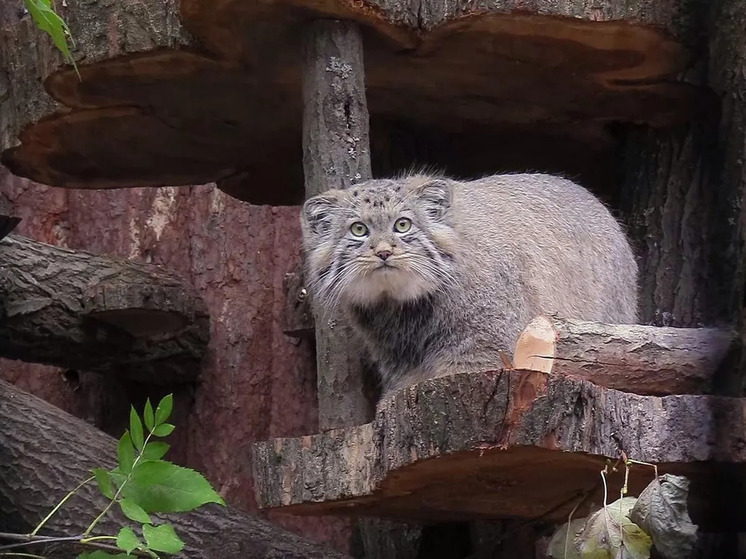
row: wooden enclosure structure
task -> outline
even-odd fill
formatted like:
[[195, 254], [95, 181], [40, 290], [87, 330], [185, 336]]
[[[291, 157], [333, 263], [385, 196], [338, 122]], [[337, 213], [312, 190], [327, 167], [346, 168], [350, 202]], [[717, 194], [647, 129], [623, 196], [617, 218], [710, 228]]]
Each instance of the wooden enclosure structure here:
[[[642, 326], [584, 325], [550, 318], [526, 331], [529, 352], [516, 351], [514, 369], [448, 377], [422, 383], [374, 407], [375, 393], [362, 379], [360, 363], [341, 322], [313, 325], [298, 270], [289, 267], [285, 330], [302, 339], [315, 328], [318, 365], [318, 432], [256, 443], [252, 454], [258, 505], [308, 515], [371, 516], [395, 521], [359, 521], [353, 553], [360, 557], [504, 557], [531, 558], [544, 523], [562, 520], [579, 496], [595, 496], [597, 470], [623, 453], [693, 477], [692, 512], [704, 531], [718, 534], [703, 544], [702, 557], [722, 556], [744, 528], [744, 378], [740, 351], [744, 294], [744, 96], [746, 92], [746, 4], [745, 0], [689, 1], [425, 0], [111, 1], [60, 6], [76, 40], [80, 79], [28, 20], [0, 7], [0, 66], [7, 77], [0, 96], [2, 161], [14, 174], [59, 187], [93, 190], [215, 182], [228, 195], [254, 204], [295, 205], [308, 195], [425, 163], [461, 176], [526, 169], [565, 173], [595, 191], [621, 215], [640, 257]], [[122, 376], [140, 383], [194, 384], [208, 352], [208, 317], [216, 308], [168, 272], [144, 265], [59, 250], [14, 236], [0, 242], [0, 256], [13, 265], [0, 269], [0, 356]], [[235, 557], [249, 550], [274, 553], [273, 541], [288, 541], [287, 556], [310, 557], [335, 555], [257, 523], [256, 534], [237, 535]], [[103, 280], [89, 285], [47, 271], [76, 263], [85, 275], [99, 269]], [[0, 495], [17, 504], [31, 480], [0, 484]], [[10, 232], [12, 211], [0, 207], [0, 236]], [[0, 432], [0, 448], [17, 449], [22, 442]], [[613, 361], [579, 358], [602, 347]], [[28, 407], [44, 418], [55, 413], [29, 399]], [[23, 280], [31, 275], [42, 294], [33, 294]], [[485, 522], [517, 517], [535, 524]], [[14, 415], [11, 398], [0, 413]], [[737, 514], [717, 515], [738, 503]]]

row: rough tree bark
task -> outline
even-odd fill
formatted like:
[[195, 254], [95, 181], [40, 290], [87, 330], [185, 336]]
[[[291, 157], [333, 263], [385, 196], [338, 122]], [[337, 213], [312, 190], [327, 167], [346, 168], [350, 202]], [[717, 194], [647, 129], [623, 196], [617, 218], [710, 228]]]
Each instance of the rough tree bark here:
[[[739, 490], [715, 476], [719, 469], [742, 473], [746, 470], [746, 449], [742, 437], [746, 419], [741, 399], [702, 395], [642, 396], [604, 388], [585, 381], [530, 371], [511, 370], [456, 375], [424, 381], [381, 402], [373, 423], [302, 437], [255, 443], [255, 475], [259, 505], [302, 514], [358, 514], [427, 521], [514, 517], [562, 521], [587, 491], [596, 500], [602, 493], [598, 474], [606, 459], [617, 460], [623, 452], [633, 459], [661, 464], [661, 471], [687, 474], [694, 480], [690, 504], [695, 520], [716, 528], [719, 521], [742, 525], [746, 517], [731, 523], [734, 511], [723, 508], [721, 498]], [[630, 477], [632, 495], [650, 482], [650, 474], [639, 471]], [[613, 483], [622, 484], [622, 474]]]
[[176, 276], [154, 266], [131, 261], [111, 259], [83, 252], [64, 249], [11, 235], [0, 241], [0, 356], [8, 358], [86, 371], [121, 374], [133, 379], [156, 384], [191, 381], [197, 378], [209, 336], [209, 318], [201, 297]]
[[659, 395], [709, 392], [717, 372], [736, 342], [736, 333], [728, 330], [671, 328], [633, 325], [614, 325], [539, 316], [526, 326], [516, 344], [513, 361], [514, 368], [540, 371], [555, 375], [564, 375], [588, 380], [605, 387], [643, 395]]
[[[746, 59], [746, 36], [743, 31], [745, 3], [741, 0], [720, 0], [709, 4], [709, 17], [700, 20], [707, 26], [700, 33], [698, 54], [707, 58], [698, 68], [706, 67], [707, 73], [691, 71], [689, 79], [709, 87], [710, 93], [689, 125], [666, 131], [637, 128], [628, 133], [623, 155], [621, 207], [640, 258], [641, 320], [660, 326], [742, 325], [745, 267], [743, 236], [744, 142], [746, 135], [746, 115], [741, 100], [746, 92], [746, 80], [739, 70]], [[742, 394], [744, 378], [740, 367], [732, 367], [733, 374], [721, 380], [720, 390], [726, 393]]]
[[[335, 21], [319, 21], [309, 25], [304, 45], [303, 97], [304, 101], [303, 136], [303, 158], [306, 196], [310, 197], [332, 188], [346, 188], [358, 182], [371, 178], [371, 170], [368, 131], [369, 125], [365, 93], [362, 42], [360, 31], [354, 23]], [[370, 418], [371, 408], [365, 394], [359, 348], [349, 342], [352, 336], [350, 327], [338, 316], [321, 316], [316, 310], [319, 417], [320, 429], [327, 429], [364, 423]]]
[[[369, 120], [365, 91], [365, 78], [361, 32], [355, 23], [329, 20], [310, 23], [304, 42], [303, 65], [303, 92], [304, 108], [303, 131], [303, 158], [306, 198], [332, 188], [345, 188], [372, 177], [369, 142]], [[373, 412], [373, 399], [367, 386], [360, 349], [350, 326], [340, 315], [324, 316], [315, 311], [319, 414], [319, 426], [322, 430], [363, 424], [371, 419]], [[396, 524], [367, 520], [357, 525], [366, 557], [373, 558], [383, 548], [395, 548], [401, 555], [403, 542], [411, 543], [413, 539], [400, 537], [411, 531]]]
[[[626, 214], [630, 232], [639, 249], [641, 268], [641, 310], [644, 321], [660, 325], [688, 326], [725, 324], [739, 326], [743, 340], [743, 309], [746, 262], [744, 250], [744, 210], [746, 114], [743, 99], [746, 94], [746, 78], [741, 70], [746, 62], [746, 3], [742, 0], [716, 0], [702, 5], [708, 12], [700, 20], [706, 27], [699, 37], [703, 48], [699, 49], [701, 72], [691, 72], [690, 79], [707, 87], [714, 95], [690, 126], [664, 132], [639, 129], [629, 134], [625, 151], [622, 208]], [[716, 392], [743, 396], [745, 381], [743, 355], [717, 381]], [[736, 534], [722, 534], [709, 537], [699, 557], [733, 557], [738, 544]], [[734, 474], [725, 481], [736, 487], [742, 487], [742, 478]], [[720, 436], [726, 436], [732, 427], [723, 424]]]
[[[94, 467], [113, 467], [117, 441], [78, 419], [0, 380], [0, 476], [0, 524], [6, 532], [26, 533], [38, 523], [60, 498], [86, 478]], [[230, 508], [210, 504], [190, 513], [169, 517], [186, 545], [179, 557], [214, 559], [275, 558], [343, 558], [339, 554], [278, 528], [267, 522]], [[102, 501], [97, 489], [88, 486], [82, 490], [79, 497], [69, 501], [50, 522], [45, 532], [54, 535], [72, 535], [82, 533], [98, 511]], [[102, 531], [116, 534], [122, 518], [111, 515], [99, 525]]]

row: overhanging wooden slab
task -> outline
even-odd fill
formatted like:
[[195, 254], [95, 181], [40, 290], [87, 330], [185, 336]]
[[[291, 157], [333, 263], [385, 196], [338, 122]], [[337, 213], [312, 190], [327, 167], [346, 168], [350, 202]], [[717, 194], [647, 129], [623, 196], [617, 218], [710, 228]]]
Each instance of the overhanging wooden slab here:
[[[516, 517], [562, 520], [584, 495], [587, 503], [601, 501], [599, 473], [607, 459], [617, 460], [622, 451], [635, 460], [658, 463], [661, 471], [688, 475], [693, 478], [691, 506], [695, 521], [714, 522], [724, 514], [707, 507], [720, 494], [731, 497], [739, 488], [726, 482], [730, 476], [746, 474], [746, 424], [743, 399], [693, 395], [656, 397], [636, 395], [596, 386], [588, 381], [549, 376], [538, 372], [516, 370], [454, 375], [422, 382], [381, 403], [373, 423], [299, 438], [276, 439], [255, 444], [254, 461], [256, 497], [261, 508], [279, 508], [285, 513], [363, 515], [426, 521]], [[650, 481], [652, 473], [644, 468], [632, 472], [631, 491], [639, 490]], [[614, 483], [610, 491], [618, 491], [620, 483]]]
[[[71, 188], [108, 188], [198, 184], [214, 181], [229, 194], [254, 203], [290, 204], [302, 202], [302, 166], [298, 148], [302, 133], [300, 38], [310, 21], [318, 19], [355, 20], [364, 28], [368, 104], [374, 126], [371, 136], [384, 145], [392, 140], [386, 123], [405, 121], [440, 138], [483, 125], [493, 141], [549, 142], [557, 152], [570, 144], [573, 153], [597, 152], [612, 141], [605, 127], [607, 122], [632, 122], [664, 126], [688, 120], [701, 104], [698, 89], [676, 79], [689, 66], [689, 44], [698, 26], [679, 16], [681, 0], [651, 7], [648, 1], [550, 1], [531, 4], [516, 0], [469, 3], [448, 1], [244, 0], [105, 0], [57, 6], [70, 25], [80, 76], [61, 58], [47, 37], [27, 17], [0, 24], [0, 68], [8, 74], [9, 91], [1, 98], [0, 145], [2, 162], [14, 173], [47, 184]], [[540, 155], [544, 165], [553, 157]]]

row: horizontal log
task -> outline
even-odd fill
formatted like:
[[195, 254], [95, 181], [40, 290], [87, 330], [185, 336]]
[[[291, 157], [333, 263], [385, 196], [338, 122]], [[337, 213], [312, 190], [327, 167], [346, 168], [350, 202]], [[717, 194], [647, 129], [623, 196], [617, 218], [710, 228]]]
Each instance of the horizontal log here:
[[[728, 476], [746, 474], [744, 399], [699, 395], [643, 396], [606, 389], [585, 381], [530, 371], [513, 370], [453, 375], [421, 382], [381, 402], [373, 423], [303, 437], [276, 439], [254, 444], [255, 489], [259, 506], [297, 514], [365, 515], [424, 521], [517, 517], [562, 521], [584, 496], [587, 502], [601, 502], [600, 472], [607, 459], [617, 460], [623, 452], [635, 459], [659, 464], [659, 471], [688, 475], [693, 479], [690, 505], [695, 522], [732, 524], [735, 514], [722, 508], [722, 502], [744, 502], [746, 495]], [[630, 480], [633, 495], [651, 480], [650, 470], [634, 470]], [[609, 492], [618, 494], [623, 475], [613, 477]]]
[[101, 373], [115, 373], [150, 383], [192, 382], [198, 375], [209, 337], [209, 318], [203, 301], [193, 288], [176, 276], [156, 266], [125, 260], [110, 259], [80, 251], [69, 250], [11, 235], [0, 242], [0, 357]]
[[734, 331], [709, 328], [696, 329], [660, 327], [637, 325], [613, 325], [540, 316], [527, 325], [516, 343], [513, 364], [517, 369], [535, 370], [556, 375], [564, 375], [589, 380], [601, 386], [634, 393], [656, 395], [695, 393], [706, 393], [711, 389], [714, 377], [737, 341]]
[[[0, 524], [7, 532], [28, 533], [65, 494], [89, 476], [92, 469], [98, 467], [112, 468], [115, 464], [116, 440], [88, 424], [7, 383], [0, 381], [0, 512]], [[169, 517], [186, 546], [176, 557], [215, 559], [274, 558], [303, 559], [343, 559], [342, 555], [283, 530], [265, 521], [228, 507], [209, 505], [188, 513]], [[72, 535], [82, 533], [93, 518], [102, 503], [98, 490], [88, 486], [66, 504], [47, 526], [44, 532], [51, 535]], [[123, 518], [110, 515], [99, 524], [99, 530], [117, 534]], [[67, 557], [55, 553], [53, 557]]]

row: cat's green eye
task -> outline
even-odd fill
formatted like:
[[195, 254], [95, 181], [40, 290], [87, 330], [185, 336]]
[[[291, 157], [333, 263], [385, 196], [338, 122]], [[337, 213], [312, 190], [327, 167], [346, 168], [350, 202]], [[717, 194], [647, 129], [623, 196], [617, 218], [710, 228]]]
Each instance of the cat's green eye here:
[[411, 228], [411, 220], [407, 218], [399, 218], [395, 223], [395, 230], [400, 233], [404, 233], [408, 232]]
[[368, 234], [368, 229], [366, 225], [361, 222], [354, 222], [350, 227], [350, 231], [354, 236], [358, 237], [362, 237]]

